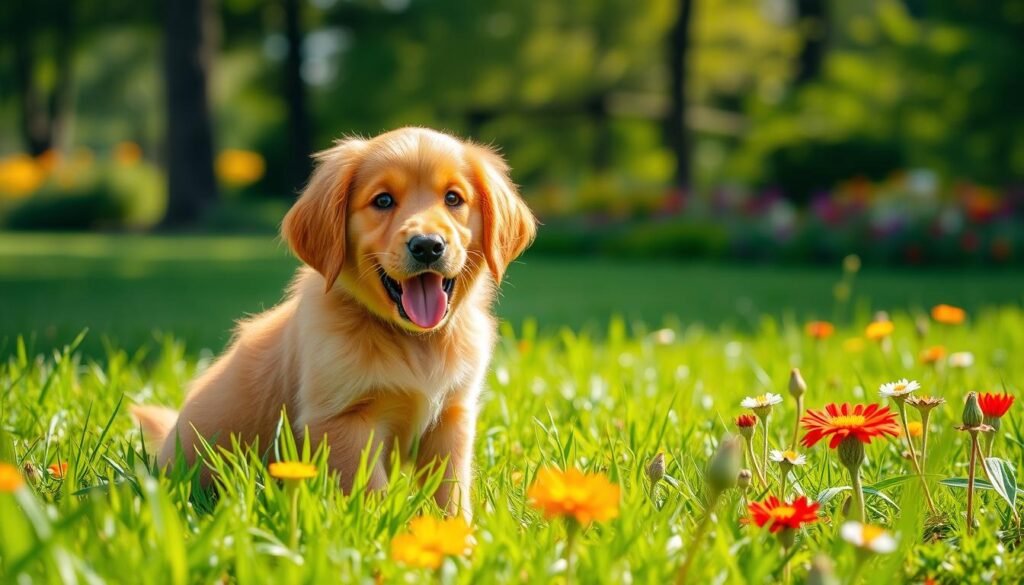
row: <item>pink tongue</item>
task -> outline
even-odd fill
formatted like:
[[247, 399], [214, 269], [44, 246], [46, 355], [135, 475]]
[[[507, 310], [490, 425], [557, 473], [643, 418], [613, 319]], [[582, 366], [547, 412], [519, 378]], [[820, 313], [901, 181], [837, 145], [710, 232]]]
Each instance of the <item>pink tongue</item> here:
[[421, 327], [427, 329], [433, 328], [444, 318], [447, 307], [447, 295], [442, 287], [442, 277], [435, 273], [428, 272], [406, 280], [402, 281], [402, 306], [412, 322]]

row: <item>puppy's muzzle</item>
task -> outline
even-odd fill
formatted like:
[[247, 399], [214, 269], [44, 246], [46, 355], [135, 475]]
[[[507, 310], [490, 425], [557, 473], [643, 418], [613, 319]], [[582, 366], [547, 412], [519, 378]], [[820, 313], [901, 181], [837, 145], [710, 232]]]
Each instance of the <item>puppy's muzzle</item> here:
[[445, 253], [446, 247], [446, 242], [439, 234], [420, 234], [412, 237], [407, 243], [407, 247], [412, 258], [425, 266], [429, 266], [441, 259]]

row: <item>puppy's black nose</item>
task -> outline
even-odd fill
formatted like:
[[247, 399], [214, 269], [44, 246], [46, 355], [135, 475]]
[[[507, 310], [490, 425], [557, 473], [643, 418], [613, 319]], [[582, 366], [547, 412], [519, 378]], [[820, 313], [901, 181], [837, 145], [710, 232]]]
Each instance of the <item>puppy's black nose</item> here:
[[410, 253], [414, 259], [424, 264], [430, 264], [438, 260], [444, 253], [446, 246], [444, 239], [440, 235], [434, 234], [428, 234], [411, 237], [407, 244]]

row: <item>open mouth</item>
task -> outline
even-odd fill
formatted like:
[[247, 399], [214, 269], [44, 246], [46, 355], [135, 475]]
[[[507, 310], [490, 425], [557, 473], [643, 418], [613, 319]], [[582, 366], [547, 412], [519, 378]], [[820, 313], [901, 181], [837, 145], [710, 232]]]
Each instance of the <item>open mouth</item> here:
[[443, 277], [435, 272], [425, 272], [403, 280], [400, 282], [388, 276], [380, 267], [379, 274], [383, 285], [388, 295], [395, 304], [401, 317], [424, 329], [430, 329], [438, 325], [444, 318], [447, 313], [454, 287], [455, 279]]

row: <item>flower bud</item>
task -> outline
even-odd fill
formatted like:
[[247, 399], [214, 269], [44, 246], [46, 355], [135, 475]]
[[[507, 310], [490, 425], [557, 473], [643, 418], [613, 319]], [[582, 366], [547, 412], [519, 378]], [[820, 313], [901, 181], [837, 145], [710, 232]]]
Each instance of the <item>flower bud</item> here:
[[862, 442], [854, 436], [850, 435], [841, 441], [837, 449], [840, 462], [849, 469], [859, 468], [863, 463], [865, 455], [864, 446]]
[[751, 485], [752, 481], [752, 472], [748, 469], [741, 469], [737, 476], [737, 486], [742, 490], [746, 490]]
[[792, 368], [789, 383], [789, 390], [791, 395], [795, 398], [799, 398], [803, 396], [807, 390], [807, 386], [798, 368]]
[[835, 574], [833, 563], [828, 557], [823, 554], [818, 554], [812, 561], [810, 570], [806, 581], [807, 585], [838, 585], [839, 582]]
[[970, 392], [967, 397], [963, 411], [962, 420], [964, 427], [971, 428], [980, 426], [984, 421], [984, 416], [978, 401], [978, 397], [976, 392]]
[[663, 452], [659, 452], [650, 461], [646, 468], [646, 473], [652, 484], [658, 483], [665, 476], [665, 456]]
[[993, 432], [998, 433], [1001, 428], [1001, 417], [993, 417], [986, 416], [984, 419], [984, 424], [991, 426]]
[[920, 339], [924, 339], [927, 335], [929, 331], [930, 326], [930, 322], [927, 318], [922, 316], [917, 318], [915, 322], [915, 329], [917, 334]]
[[786, 550], [790, 549], [795, 543], [795, 539], [797, 530], [789, 527], [785, 527], [776, 534], [778, 538], [781, 546]]
[[719, 493], [736, 485], [742, 459], [742, 447], [739, 437], [727, 436], [720, 443], [710, 462], [707, 475], [708, 488], [714, 493]]

